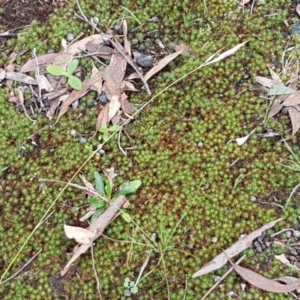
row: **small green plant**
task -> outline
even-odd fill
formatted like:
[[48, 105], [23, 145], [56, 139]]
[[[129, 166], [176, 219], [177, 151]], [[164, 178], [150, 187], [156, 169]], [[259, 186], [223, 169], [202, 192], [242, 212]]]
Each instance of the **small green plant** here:
[[60, 66], [49, 66], [48, 65], [47, 70], [51, 75], [58, 76], [64, 76], [68, 78], [68, 83], [73, 89], [77, 90], [81, 90], [82, 86], [82, 84], [81, 80], [77, 77], [73, 75], [72, 75], [78, 66], [79, 62], [79, 60], [77, 59], [73, 59], [68, 65], [66, 71]]
[[[118, 192], [113, 195], [113, 180], [107, 175], [107, 179], [103, 179], [99, 172], [95, 171], [94, 173], [95, 185], [96, 190], [99, 192], [99, 197], [93, 197], [89, 198], [90, 204], [96, 209], [91, 219], [92, 223], [97, 217], [97, 216], [105, 211], [108, 204], [115, 200], [118, 197], [122, 195], [126, 195], [137, 191], [141, 184], [141, 180], [136, 180], [128, 182], [124, 184], [120, 187]], [[123, 211], [121, 215], [126, 222], [130, 222], [131, 219], [129, 214]]]
[[123, 286], [126, 287], [124, 288], [130, 292], [130, 294], [137, 294], [138, 290], [138, 287], [134, 281], [131, 281], [127, 276], [124, 281], [124, 282]]
[[121, 126], [117, 125], [115, 125], [108, 127], [106, 125], [102, 125], [99, 129], [99, 133], [100, 131], [101, 135], [99, 135], [99, 140], [103, 140], [105, 142], [109, 139], [110, 135], [110, 133], [111, 133], [120, 129], [121, 129]]

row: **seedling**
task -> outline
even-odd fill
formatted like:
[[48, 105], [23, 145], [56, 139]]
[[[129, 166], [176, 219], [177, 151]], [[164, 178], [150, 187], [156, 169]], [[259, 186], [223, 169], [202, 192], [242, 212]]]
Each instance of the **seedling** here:
[[82, 86], [82, 84], [81, 80], [77, 77], [73, 75], [72, 75], [78, 66], [79, 62], [79, 60], [78, 59], [74, 59], [68, 64], [66, 72], [61, 66], [49, 66], [48, 65], [47, 70], [51, 75], [58, 76], [64, 76], [68, 78], [68, 83], [73, 89], [77, 90], [81, 90]]
[[[122, 195], [125, 195], [136, 192], [141, 184], [141, 180], [137, 180], [131, 181], [126, 183], [121, 186], [119, 191], [112, 195], [113, 189], [113, 181], [108, 175], [106, 180], [102, 178], [102, 176], [96, 171], [94, 172], [95, 184], [95, 188], [99, 193], [99, 197], [93, 197], [89, 198], [90, 204], [96, 209], [91, 219], [91, 223], [102, 213], [106, 210], [107, 206], [112, 202], [118, 197]], [[129, 214], [123, 211], [121, 215], [126, 222], [130, 222], [131, 218]]]
[[105, 142], [109, 139], [110, 135], [110, 133], [111, 133], [120, 129], [122, 127], [118, 125], [115, 125], [108, 127], [106, 125], [102, 125], [99, 130], [100, 134], [101, 133], [103, 134], [99, 135], [99, 140], [103, 140]]
[[123, 285], [130, 295], [133, 294], [137, 294], [138, 290], [138, 286], [136, 285], [134, 281], [132, 281], [127, 277], [126, 279], [125, 277], [124, 283]]

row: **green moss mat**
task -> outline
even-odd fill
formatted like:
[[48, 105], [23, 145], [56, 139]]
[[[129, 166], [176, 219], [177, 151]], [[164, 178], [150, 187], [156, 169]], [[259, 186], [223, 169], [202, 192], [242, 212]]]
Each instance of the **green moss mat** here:
[[[264, 201], [274, 202], [274, 196], [283, 205], [297, 182], [298, 174], [277, 164], [282, 159], [290, 159], [290, 154], [278, 138], [264, 138], [253, 135], [242, 147], [227, 141], [246, 135], [258, 126], [257, 133], [264, 133], [269, 129], [285, 133], [291, 125], [285, 115], [262, 125], [266, 111], [266, 102], [249, 90], [257, 74], [269, 76], [266, 64], [280, 58], [286, 46], [288, 30], [283, 23], [284, 18], [292, 24], [295, 17], [288, 1], [269, 1], [256, 7], [252, 15], [237, 9], [236, 1], [182, 1], [175, 4], [158, 1], [125, 1], [121, 4], [129, 9], [143, 25], [133, 33], [138, 23], [129, 18], [130, 38], [137, 37], [141, 43], [147, 31], [159, 30], [159, 38], [168, 47], [176, 38], [181, 39], [192, 48], [192, 55], [181, 57], [169, 65], [164, 72], [149, 81], [154, 94], [200, 64], [220, 48], [230, 49], [237, 44], [249, 39], [249, 43], [230, 58], [199, 71], [171, 88], [152, 103], [126, 129], [131, 139], [125, 136], [121, 140], [122, 147], [134, 147], [127, 158], [118, 150], [116, 138], [105, 146], [106, 154], [98, 161], [91, 160], [82, 171], [92, 182], [94, 170], [102, 171], [112, 166], [118, 170], [117, 184], [128, 180], [141, 179], [143, 184], [138, 193], [129, 197], [131, 204], [129, 211], [134, 221], [143, 231], [119, 218], [110, 225], [103, 238], [97, 241], [94, 248], [95, 264], [102, 289], [103, 299], [125, 299], [123, 286], [126, 276], [135, 281], [148, 254], [147, 238], [155, 231], [162, 247], [161, 252], [156, 244], [144, 275], [150, 274], [139, 283], [139, 293], [132, 299], [168, 299], [166, 276], [169, 280], [169, 299], [200, 299], [214, 283], [215, 276], [226, 273], [226, 268], [196, 279], [191, 278], [193, 273], [245, 233], [249, 233], [262, 225], [283, 215], [292, 223], [300, 212], [297, 206], [298, 198], [293, 198], [287, 212], [258, 204]], [[49, 128], [45, 117], [40, 115], [32, 116], [39, 121], [35, 126], [21, 112], [16, 112], [7, 100], [6, 89], [0, 90], [0, 169], [11, 166], [0, 174], [2, 190], [0, 198], [0, 264], [2, 273], [63, 186], [52, 183], [41, 184], [37, 178], [43, 178], [68, 181], [90, 153], [77, 139], [71, 138], [69, 132], [73, 128], [82, 133], [93, 133], [97, 113], [92, 108], [92, 95], [85, 98], [78, 110], [67, 112], [54, 128]], [[85, 211], [79, 208], [88, 203], [83, 193], [73, 188], [68, 188], [56, 205], [52, 215], [31, 239], [7, 276], [13, 274], [41, 248], [42, 252], [25, 271], [30, 271], [0, 287], [1, 299], [62, 299], [66, 294], [72, 299], [98, 299], [95, 277], [90, 252], [83, 256], [62, 282], [54, 280], [70, 257], [74, 242], [66, 238], [63, 232], [63, 224], [84, 226], [79, 220]], [[35, 46], [39, 55], [52, 48], [59, 51], [61, 39], [71, 32], [76, 36], [82, 31], [91, 34], [89, 26], [73, 19], [72, 14], [76, 6], [73, 1], [68, 10], [57, 11], [46, 25], [32, 24], [18, 41], [9, 40], [6, 55], [14, 50], [29, 49], [28, 56], [20, 57], [17, 63], [21, 64], [30, 56], [30, 52]], [[232, 273], [207, 299], [228, 299], [228, 292], [234, 291], [240, 299], [292, 299], [287, 295], [277, 295], [263, 292], [248, 286], [244, 292], [241, 287], [242, 280]], [[122, 18], [124, 12], [117, 1], [94, 4], [96, 1], [84, 1], [83, 10], [88, 17], [97, 16], [107, 24]], [[291, 271], [275, 263], [265, 266], [264, 276], [278, 277]], [[136, 109], [147, 100], [143, 91], [129, 97]], [[295, 153], [299, 151], [297, 135], [288, 142]], [[250, 255], [246, 262], [250, 268], [259, 258]], [[160, 23], [146, 22], [152, 16], [158, 16]], [[235, 83], [242, 80], [247, 77], [238, 91]], [[95, 149], [98, 141], [89, 142]], [[265, 18], [275, 10], [277, 15]], [[257, 202], [249, 201], [255, 195]], [[82, 119], [76, 119], [81, 112]], [[211, 242], [215, 236], [218, 242]]]

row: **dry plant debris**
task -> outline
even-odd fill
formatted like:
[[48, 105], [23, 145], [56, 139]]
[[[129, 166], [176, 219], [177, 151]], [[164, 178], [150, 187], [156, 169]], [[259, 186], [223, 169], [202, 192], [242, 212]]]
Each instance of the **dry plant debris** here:
[[268, 117], [270, 118], [274, 116], [286, 108], [288, 114], [290, 118], [292, 126], [292, 136], [300, 129], [300, 91], [297, 90], [298, 73], [298, 69], [296, 70], [294, 75], [289, 82], [287, 86], [283, 83], [279, 75], [269, 67], [271, 78], [268, 78], [260, 76], [256, 76], [256, 81], [263, 87], [263, 91], [267, 93], [272, 99], [272, 104], [269, 110]]
[[[183, 48], [177, 51], [164, 57], [161, 61], [157, 61], [153, 67], [149, 70], [141, 68], [131, 54], [130, 42], [127, 37], [127, 26], [125, 19], [123, 25], [124, 32], [123, 37], [123, 46], [119, 41], [119, 36], [113, 34], [109, 28], [107, 34], [102, 33], [91, 35], [64, 47], [64, 51], [60, 53], [52, 53], [35, 56], [24, 64], [19, 72], [14, 72], [15, 66], [14, 61], [18, 54], [13, 53], [10, 60], [5, 69], [0, 69], [0, 82], [6, 80], [6, 84], [10, 89], [10, 94], [14, 96], [9, 98], [9, 101], [19, 104], [20, 102], [13, 91], [12, 82], [17, 81], [26, 85], [22, 88], [30, 87], [31, 95], [31, 99], [27, 100], [23, 103], [25, 112], [26, 107], [32, 111], [34, 107], [41, 111], [45, 112], [47, 117], [52, 120], [57, 113], [57, 118], [56, 122], [68, 111], [70, 105], [84, 96], [90, 91], [96, 91], [99, 98], [101, 93], [105, 93], [108, 100], [108, 104], [102, 104], [97, 108], [99, 112], [96, 124], [96, 132], [103, 126], [107, 126], [111, 122], [115, 125], [125, 119], [130, 118], [134, 111], [128, 99], [127, 91], [137, 92], [138, 90], [135, 86], [134, 80], [139, 79], [142, 81], [147, 93], [151, 95], [147, 81], [183, 52]], [[91, 78], [84, 78], [81, 86], [81, 78], [75, 78], [76, 70], [71, 67], [78, 58], [86, 57], [104, 64], [104, 60], [110, 60], [109, 64], [100, 71], [93, 63]], [[69, 85], [74, 86], [70, 80], [76, 81], [78, 88], [73, 90]], [[56, 75], [66, 76], [68, 78], [70, 85], [65, 81]], [[134, 70], [129, 76], [125, 76], [128, 71], [128, 66]], [[34, 78], [23, 73], [34, 72]], [[68, 69], [72, 69], [72, 73], [68, 73]], [[141, 55], [141, 53], [135, 52], [135, 55]], [[54, 72], [49, 74], [50, 69]], [[112, 121], [115, 116], [119, 117]]]

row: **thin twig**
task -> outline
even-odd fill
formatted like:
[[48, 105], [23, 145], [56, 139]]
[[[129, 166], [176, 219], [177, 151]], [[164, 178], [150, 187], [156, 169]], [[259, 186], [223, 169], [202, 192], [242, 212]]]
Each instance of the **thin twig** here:
[[35, 124], [37, 121], [37, 120], [32, 119], [28, 114], [26, 109], [23, 103], [19, 103], [18, 105], [17, 103], [17, 106], [21, 106], [24, 112], [26, 117], [33, 123]]
[[[148, 263], [152, 253], [153, 249], [151, 248], [148, 253], [148, 255], [141, 268], [137, 279], [135, 283], [135, 287], [136, 286], [138, 285], [142, 275]], [[156, 235], [154, 232], [151, 237], [151, 240], [154, 241], [156, 240]]]
[[33, 57], [35, 58], [36, 64], [36, 72], [35, 70], [36, 75], [36, 79], [38, 83], [38, 87], [39, 91], [38, 96], [38, 100], [40, 103], [42, 109], [44, 107], [44, 105], [41, 99], [41, 90], [40, 79], [40, 75], [38, 59], [36, 53], [36, 48], [34, 48], [33, 51]]
[[89, 22], [87, 18], [83, 12], [80, 5], [78, 0], [76, 0], [77, 5], [79, 10], [81, 14], [83, 19], [87, 22]]
[[41, 178], [39, 178], [39, 181], [42, 182], [52, 182], [56, 183], [65, 184], [69, 186], [75, 187], [84, 191], [88, 193], [94, 194], [93, 195], [98, 197], [102, 200], [108, 203], [109, 203], [108, 199], [107, 199], [101, 195], [101, 194], [96, 191], [83, 186], [77, 185], [79, 184], [68, 183], [63, 181], [53, 180]]
[[126, 55], [121, 47], [111, 38], [112, 39], [109, 39], [111, 43], [115, 48], [127, 61], [127, 63], [131, 65], [131, 66], [139, 76], [141, 80], [144, 85], [145, 88], [148, 95], [152, 95], [151, 91], [150, 90], [149, 86], [142, 74], [131, 59]]
[[93, 244], [92, 243], [91, 248], [92, 264], [96, 280], [97, 284], [98, 285], [96, 285], [99, 296], [99, 299], [102, 300], [101, 292], [101, 288], [99, 278], [98, 278], [96, 269], [95, 265], [94, 252], [93, 248]]
[[127, 154], [123, 149], [120, 143], [122, 129], [120, 129], [118, 135], [118, 146], [120, 151], [126, 156], [127, 156]]
[[[209, 290], [201, 299], [202, 300], [206, 299], [209, 295], [223, 280], [233, 271], [233, 267], [231, 267], [220, 279], [220, 280], [215, 283]], [[244, 260], [245, 256], [244, 254], [235, 264], [237, 265]]]
[[16, 277], [19, 273], [31, 263], [42, 251], [43, 250], [39, 250], [30, 260], [26, 263], [16, 272], [11, 276], [10, 277], [6, 279], [1, 282], [0, 281], [0, 285], [5, 283], [11, 280]]

